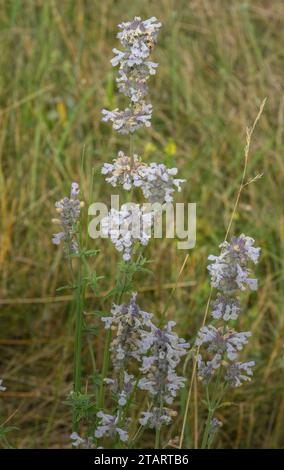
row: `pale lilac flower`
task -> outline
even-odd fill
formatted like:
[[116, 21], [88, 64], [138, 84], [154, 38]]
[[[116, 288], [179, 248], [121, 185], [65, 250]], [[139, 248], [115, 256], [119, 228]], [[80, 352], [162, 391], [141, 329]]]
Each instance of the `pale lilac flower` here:
[[175, 370], [180, 361], [181, 357], [186, 354], [186, 351], [189, 345], [183, 339], [178, 337], [172, 330], [176, 323], [171, 321], [162, 329], [158, 328], [153, 325], [151, 333], [147, 332], [143, 333], [143, 338], [144, 350], [149, 352], [149, 356], [143, 357], [142, 367], [140, 369], [145, 376], [138, 383], [139, 388], [149, 391], [150, 395], [157, 398], [158, 403], [164, 402], [171, 404], [179, 389], [183, 387], [185, 382], [184, 378], [177, 375]]
[[253, 247], [254, 240], [253, 239], [242, 234], [238, 237], [233, 237], [230, 243], [224, 241], [220, 246], [221, 250], [221, 254], [218, 256], [209, 255], [208, 259], [214, 262], [208, 266], [211, 277], [211, 285], [226, 294], [229, 294], [238, 289], [244, 290], [247, 287], [252, 290], [257, 290], [257, 280], [249, 277], [250, 271], [247, 267], [248, 262], [251, 261], [256, 264], [258, 260], [260, 249]]
[[143, 412], [141, 414], [141, 418], [139, 419], [139, 423], [143, 426], [147, 426], [151, 428], [157, 429], [164, 425], [168, 425], [170, 424], [172, 420], [171, 415], [172, 414], [169, 409], [164, 408], [154, 407], [151, 411]]
[[77, 232], [77, 223], [80, 216], [80, 208], [82, 204], [77, 197], [79, 192], [79, 188], [78, 184], [74, 182], [71, 186], [70, 198], [66, 197], [55, 203], [56, 209], [61, 219], [55, 219], [54, 222], [60, 224], [62, 228], [62, 231], [53, 235], [52, 242], [57, 245], [58, 245], [63, 241], [68, 252], [73, 253], [77, 253], [78, 249], [78, 245], [76, 236]]
[[151, 230], [153, 222], [153, 213], [142, 208], [138, 204], [128, 203], [121, 206], [121, 210], [112, 209], [107, 216], [103, 218], [101, 222], [102, 232], [104, 236], [109, 237], [117, 250], [123, 253], [123, 258], [126, 262], [130, 260], [135, 244], [138, 243], [144, 246], [148, 244], [151, 236]]
[[147, 81], [151, 75], [155, 74], [157, 64], [148, 60], [152, 49], [156, 41], [158, 32], [161, 25], [154, 17], [144, 21], [139, 17], [135, 17], [133, 21], [121, 23], [119, 27], [122, 31], [117, 36], [125, 51], [113, 49], [115, 56], [111, 61], [113, 66], [119, 66], [117, 81], [118, 87], [120, 92], [129, 97], [131, 102], [130, 106], [123, 110], [117, 108], [112, 111], [102, 110], [104, 116], [102, 120], [106, 122], [109, 120], [113, 123], [113, 129], [123, 134], [132, 133], [143, 126], [149, 127], [151, 125], [152, 105], [145, 102], [144, 98], [148, 91]]
[[118, 426], [119, 419], [119, 415], [113, 416], [105, 413], [101, 411], [97, 413], [97, 417], [100, 419], [100, 423], [95, 432], [95, 438], [101, 438], [105, 436], [109, 437], [114, 438], [118, 436], [122, 442], [126, 442], [128, 439], [128, 435], [127, 431]]
[[141, 101], [148, 92], [147, 81], [151, 75], [155, 74], [156, 70], [157, 64], [148, 60], [153, 47], [156, 42], [158, 33], [161, 25], [154, 17], [142, 22], [141, 17], [135, 17], [132, 21], [123, 23], [118, 26], [122, 30], [117, 36], [125, 50], [121, 51], [117, 49], [113, 49], [115, 56], [111, 61], [113, 66], [119, 65], [118, 77], [117, 80], [119, 91], [129, 97], [133, 103]]
[[251, 376], [253, 375], [253, 372], [251, 368], [255, 365], [255, 361], [248, 361], [250, 362], [246, 362], [240, 363], [242, 362], [234, 363], [232, 364], [227, 367], [226, 372], [225, 379], [230, 386], [234, 387], [238, 387], [242, 385], [242, 382], [249, 381], [251, 380]]
[[144, 44], [150, 51], [153, 44], [156, 43], [158, 33], [161, 26], [161, 23], [157, 21], [157, 17], [152, 17], [148, 19], [143, 21], [140, 17], [135, 17], [132, 21], [120, 23], [118, 26], [122, 31], [117, 34], [117, 36], [121, 43], [125, 47], [130, 47], [133, 45], [138, 47], [139, 44], [142, 44], [141, 48], [144, 48]]
[[141, 187], [144, 197], [151, 203], [159, 203], [172, 202], [173, 198], [173, 194], [176, 190], [181, 191], [181, 184], [186, 180], [174, 178], [177, 173], [177, 168], [167, 168], [164, 164], [150, 163], [150, 165], [144, 164], [137, 155], [134, 155], [132, 160], [121, 151], [118, 154], [118, 158], [113, 160], [113, 163], [104, 163], [102, 170], [102, 174], [107, 175], [106, 181], [115, 187], [119, 184], [122, 185], [125, 190], [130, 190], [135, 187]]
[[227, 328], [225, 330], [222, 328], [216, 328], [212, 325], [208, 325], [200, 329], [196, 341], [196, 345], [200, 346], [204, 344], [208, 344], [207, 348], [206, 350], [210, 353], [214, 353], [220, 355], [226, 354], [229, 360], [233, 361], [237, 356], [238, 352], [242, 350], [245, 344], [247, 344], [248, 339], [251, 335], [251, 332], [242, 332], [238, 333], [231, 329]]
[[0, 379], [0, 392], [3, 391], [7, 390], [5, 389], [7, 388], [2, 385], [3, 383], [3, 379]]
[[[149, 330], [152, 326], [151, 319], [153, 314], [141, 310], [136, 301], [137, 294], [133, 293], [129, 303], [128, 304], [114, 305], [111, 311], [112, 315], [111, 317], [102, 317], [102, 320], [105, 324], [105, 328], [109, 329], [110, 328], [114, 329], [116, 333], [112, 341], [110, 349], [112, 354], [112, 358], [115, 369], [120, 369], [124, 366], [126, 361], [132, 358], [140, 361], [144, 350], [143, 338], [146, 333], [145, 329]], [[132, 376], [128, 376], [129, 377], [129, 381]]]
[[215, 430], [221, 427], [222, 426], [222, 422], [216, 418], [213, 418], [210, 423], [211, 430], [215, 429], [213, 430]]
[[[138, 66], [131, 66], [126, 54], [124, 54], [123, 61], [122, 60], [116, 81], [118, 86], [119, 91], [129, 98], [134, 104], [142, 101], [148, 92], [148, 87], [147, 82], [150, 76], [155, 74], [158, 64], [149, 61], [145, 61]], [[114, 49], [113, 52], [121, 52]], [[114, 65], [114, 58], [112, 63]]]
[[124, 370], [122, 389], [119, 383], [118, 379], [113, 379], [105, 378], [104, 380], [105, 384], [109, 385], [113, 395], [118, 397], [118, 405], [122, 407], [126, 405], [129, 398], [133, 389], [135, 381], [134, 379], [134, 375], [126, 373], [128, 372]]
[[[242, 234], [238, 237], [232, 237], [230, 242], [225, 241], [220, 245], [221, 251], [220, 256], [209, 256], [208, 259], [214, 261], [208, 267], [211, 277], [211, 285], [219, 291], [216, 299], [213, 303], [213, 308], [212, 315], [214, 319], [228, 321], [237, 319], [241, 309], [238, 293], [247, 288], [253, 290], [257, 290], [257, 280], [250, 277], [251, 272], [248, 266], [249, 262], [257, 263], [260, 252], [260, 248], [255, 248], [253, 239]], [[236, 362], [239, 353], [247, 343], [248, 339], [252, 334], [249, 332], [237, 332], [227, 326], [216, 327], [211, 324], [200, 329], [197, 336], [196, 343], [198, 351], [201, 346], [206, 345], [205, 350], [210, 359], [205, 361], [199, 353], [197, 360], [199, 378], [207, 384], [215, 374], [216, 370], [222, 367], [224, 375], [223, 378], [228, 385], [235, 386], [240, 386], [242, 382], [250, 380], [252, 373], [251, 367], [255, 364], [253, 361], [244, 363]]]
[[210, 442], [212, 442], [220, 428], [223, 426], [223, 423], [219, 420], [217, 418], [213, 418], [210, 423], [209, 432], [209, 438], [208, 438]]
[[197, 358], [198, 376], [198, 378], [202, 381], [207, 384], [210, 382], [214, 375], [216, 370], [221, 366], [221, 356], [220, 354], [216, 354], [213, 358], [212, 360], [204, 361], [203, 360], [201, 355], [199, 354]]
[[216, 299], [213, 303], [212, 317], [216, 319], [223, 319], [224, 321], [235, 320], [237, 319], [239, 314], [241, 310], [240, 306], [240, 302], [238, 298], [231, 297], [222, 295], [223, 294], [218, 294]]
[[181, 184], [186, 181], [183, 179], [177, 179], [173, 177], [177, 174], [177, 168], [168, 168], [163, 164], [151, 163], [145, 170], [144, 184], [141, 187], [145, 198], [151, 203], [155, 203], [157, 202], [162, 204], [165, 202], [172, 202], [173, 198], [173, 193], [177, 190], [179, 193], [181, 190]]
[[145, 176], [145, 172], [147, 168], [146, 164], [142, 163], [138, 156], [135, 153], [132, 160], [121, 151], [118, 151], [118, 158], [113, 160], [113, 164], [105, 163], [102, 168], [102, 174], [107, 175], [106, 181], [115, 187], [120, 184], [126, 190], [130, 190], [134, 187], [140, 187], [143, 183]]
[[113, 129], [122, 134], [128, 134], [134, 132], [143, 126], [147, 127], [151, 127], [152, 105], [148, 104], [144, 101], [142, 101], [129, 108], [122, 110], [120, 110], [117, 108], [111, 111], [103, 109], [102, 112], [103, 116], [102, 121], [105, 122], [111, 121], [113, 125]]
[[88, 449], [103, 448], [101, 447], [96, 447], [95, 445], [89, 437], [87, 438], [82, 438], [77, 432], [73, 432], [70, 436], [72, 442], [72, 446], [78, 448], [84, 449]]

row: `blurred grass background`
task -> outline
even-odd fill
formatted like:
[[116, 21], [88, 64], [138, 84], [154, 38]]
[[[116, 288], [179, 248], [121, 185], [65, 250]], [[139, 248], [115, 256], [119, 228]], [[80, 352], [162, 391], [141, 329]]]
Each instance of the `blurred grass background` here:
[[[127, 138], [115, 136], [108, 125], [100, 123], [102, 107], [114, 107], [120, 103], [114, 81], [115, 73], [110, 64], [118, 23], [139, 14], [144, 18], [155, 15], [164, 24], [152, 58], [160, 64], [157, 75], [151, 79], [151, 98], [154, 108], [152, 128], [135, 136], [135, 150], [150, 161], [165, 161], [176, 165], [187, 182], [177, 200], [197, 203], [197, 246], [192, 250], [168, 315], [177, 321], [179, 333], [191, 340], [200, 326], [209, 290], [206, 262], [207, 254], [218, 252], [232, 209], [242, 170], [246, 126], [252, 124], [263, 97], [268, 97], [265, 109], [254, 135], [248, 173], [250, 177], [264, 172], [262, 179], [246, 188], [232, 230], [253, 236], [262, 248], [261, 264], [256, 268], [260, 283], [259, 291], [246, 300], [246, 311], [239, 320], [239, 328], [252, 330], [253, 336], [243, 356], [257, 361], [253, 382], [233, 392], [227, 399], [234, 404], [221, 410], [218, 416], [224, 423], [216, 443], [216, 447], [284, 447], [283, 316], [284, 166], [283, 158], [284, 92], [284, 5], [282, 0], [233, 0], [165, 0], [149, 1], [103, 0], [0, 0], [0, 175], [1, 239], [0, 243], [1, 285], [0, 375], [8, 388], [2, 395], [2, 420], [16, 411], [10, 422], [20, 429], [11, 436], [11, 443], [17, 447], [69, 447], [70, 411], [63, 402], [72, 385], [73, 321], [67, 292], [56, 292], [57, 287], [68, 282], [68, 274], [61, 251], [50, 243], [54, 228], [50, 221], [54, 214], [54, 202], [69, 190], [70, 181], [79, 180], [87, 195], [90, 173], [95, 170], [94, 200], [109, 202], [110, 191], [100, 175], [101, 163], [112, 159], [118, 148], [128, 150]], [[143, 307], [159, 314], [183, 262], [186, 253], [178, 249], [174, 240], [151, 241], [147, 254], [152, 260], [153, 277], [145, 276], [136, 284]], [[106, 276], [99, 285], [103, 291], [114, 285], [117, 256], [109, 240], [91, 245], [102, 249], [96, 261], [97, 274]], [[185, 397], [185, 392], [176, 406], [178, 417], [169, 431], [169, 438], [180, 434]], [[201, 390], [196, 389], [195, 405], [201, 404], [199, 416], [191, 416], [190, 427], [199, 426], [204, 418]], [[102, 307], [100, 299], [89, 298], [87, 313]], [[91, 339], [101, 361], [102, 335]], [[84, 350], [84, 372], [91, 371], [87, 345]], [[186, 446], [192, 444], [187, 427]], [[106, 300], [102, 308], [109, 308], [111, 302]], [[79, 170], [84, 155], [84, 171]]]

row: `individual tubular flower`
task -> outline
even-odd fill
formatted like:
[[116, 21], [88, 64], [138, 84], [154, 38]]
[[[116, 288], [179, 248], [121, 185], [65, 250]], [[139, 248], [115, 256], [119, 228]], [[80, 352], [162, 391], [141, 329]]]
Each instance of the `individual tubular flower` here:
[[[140, 361], [145, 347], [143, 340], [145, 333], [146, 335], [145, 329], [149, 329], [152, 325], [151, 320], [152, 314], [141, 310], [136, 301], [137, 295], [138, 294], [134, 293], [128, 304], [114, 305], [111, 311], [112, 315], [111, 317], [102, 317], [102, 320], [105, 324], [106, 329], [112, 328], [116, 333], [112, 341], [110, 349], [112, 354], [112, 359], [115, 370], [118, 370], [124, 367], [126, 361], [132, 358]], [[132, 376], [128, 376], [129, 380], [130, 380]]]
[[234, 387], [238, 387], [242, 385], [242, 382], [250, 381], [253, 374], [252, 368], [255, 364], [254, 360], [253, 361], [245, 362], [241, 363], [241, 362], [234, 363], [232, 364], [227, 367], [226, 372], [225, 379], [229, 386]]
[[246, 287], [252, 290], [257, 290], [257, 280], [249, 277], [250, 271], [247, 266], [250, 260], [251, 261], [256, 264], [258, 260], [260, 249], [253, 246], [254, 242], [253, 239], [242, 234], [238, 237], [232, 237], [230, 244], [226, 241], [220, 245], [221, 250], [221, 254], [218, 256], [209, 255], [208, 259], [214, 262], [208, 266], [211, 277], [211, 284], [220, 291], [225, 294], [230, 294], [239, 289], [244, 291]]
[[61, 225], [62, 231], [53, 235], [52, 242], [58, 246], [62, 240], [65, 244], [67, 252], [72, 253], [78, 253], [78, 246], [76, 234], [77, 232], [77, 222], [79, 218], [80, 214], [80, 209], [82, 204], [78, 198], [79, 191], [79, 187], [77, 183], [73, 182], [71, 188], [70, 198], [66, 197], [55, 203], [56, 209], [61, 219], [54, 219], [53, 222]]
[[99, 426], [96, 428], [95, 435], [96, 438], [101, 438], [107, 436], [113, 439], [118, 436], [122, 442], [126, 442], [128, 439], [128, 435], [127, 431], [118, 426], [119, 420], [119, 415], [113, 416], [105, 413], [101, 411], [97, 413], [97, 416], [100, 420]]
[[149, 356], [143, 357], [142, 367], [140, 369], [145, 376], [138, 383], [139, 388], [149, 391], [150, 395], [155, 398], [159, 405], [164, 402], [171, 404], [179, 389], [184, 386], [185, 379], [177, 375], [175, 370], [180, 361], [181, 357], [186, 354], [188, 345], [183, 339], [178, 337], [172, 330], [176, 323], [171, 321], [162, 329], [158, 328], [153, 325], [151, 333], [143, 333], [143, 341], [145, 345], [144, 349], [149, 352]]
[[107, 175], [106, 181], [115, 187], [120, 184], [126, 190], [130, 190], [134, 187], [138, 187], [142, 185], [145, 177], [145, 173], [147, 166], [143, 163], [141, 161], [137, 155], [134, 155], [132, 160], [121, 151], [118, 151], [118, 158], [113, 160], [113, 164], [107, 163], [104, 164], [102, 170], [102, 174]]
[[208, 325], [210, 326], [205, 326], [199, 330], [196, 342], [196, 346], [200, 346], [204, 344], [208, 344], [207, 348], [207, 352], [222, 355], [226, 354], [229, 360], [235, 360], [239, 351], [241, 351], [251, 335], [251, 332], [242, 332], [238, 333], [231, 329], [227, 328], [226, 327], [225, 332], [223, 328], [216, 328], [212, 325]]
[[151, 234], [151, 230], [153, 222], [153, 214], [151, 211], [147, 212], [137, 204], [128, 203], [121, 206], [121, 210], [112, 209], [107, 216], [103, 218], [101, 222], [102, 232], [105, 237], [110, 237], [112, 242], [118, 251], [123, 252], [123, 258], [126, 262], [130, 260], [135, 243], [137, 242], [144, 246], [148, 244]]
[[223, 425], [223, 423], [219, 420], [217, 418], [213, 418], [210, 422], [209, 433], [209, 438], [208, 436], [209, 442], [212, 442], [214, 439], [219, 430]]

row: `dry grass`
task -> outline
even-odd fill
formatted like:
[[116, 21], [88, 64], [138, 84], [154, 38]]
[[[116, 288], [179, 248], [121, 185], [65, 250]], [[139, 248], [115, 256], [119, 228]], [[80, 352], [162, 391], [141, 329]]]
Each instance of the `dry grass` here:
[[[109, 60], [115, 39], [116, 23], [138, 14], [145, 17], [156, 15], [164, 24], [155, 56], [160, 65], [158, 74], [152, 81], [151, 96], [154, 107], [153, 126], [149, 132], [142, 132], [135, 138], [135, 148], [146, 158], [176, 163], [181, 173], [189, 181], [179, 199], [198, 203], [197, 246], [191, 253], [168, 314], [178, 321], [179, 332], [191, 339], [200, 325], [209, 288], [205, 259], [224, 237], [241, 175], [245, 129], [252, 121], [263, 98], [268, 97], [266, 108], [255, 134], [248, 171], [250, 177], [264, 173], [260, 181], [247, 187], [235, 218], [233, 229], [254, 236], [264, 252], [258, 270], [260, 281], [259, 293], [248, 298], [246, 314], [240, 318], [240, 328], [252, 328], [253, 338], [245, 352], [257, 362], [254, 382], [233, 393], [227, 400], [234, 403], [219, 414], [225, 424], [217, 442], [218, 447], [284, 447], [283, 316], [283, 249], [284, 242], [283, 191], [284, 164], [283, 157], [284, 104], [283, 98], [284, 54], [283, 0], [234, 1], [218, 0], [141, 1], [87, 0], [60, 1], [28, 0], [2, 1], [0, 5], [1, 44], [0, 67], [0, 188], [1, 226], [0, 256], [1, 270], [1, 327], [0, 340], [1, 360], [0, 373], [8, 389], [3, 395], [4, 417], [16, 412], [11, 421], [21, 430], [13, 433], [12, 441], [16, 447], [63, 447], [68, 445], [70, 413], [63, 401], [71, 386], [73, 353], [71, 304], [64, 294], [55, 292], [58, 285], [66, 284], [67, 272], [61, 252], [51, 245], [53, 204], [68, 188], [70, 180], [79, 179], [87, 196], [92, 168], [96, 170], [94, 198], [108, 202], [110, 193], [99, 174], [102, 162], [110, 160], [120, 144], [124, 149], [125, 140], [116, 136], [100, 120], [100, 108], [115, 105], [117, 99]], [[150, 280], [145, 275], [137, 287], [145, 305], [159, 315], [186, 255], [170, 240], [151, 242], [148, 255], [153, 261], [154, 278]], [[103, 292], [113, 286], [117, 256], [109, 242], [103, 240], [97, 262], [97, 272], [105, 277], [101, 284]], [[109, 308], [109, 302], [91, 297], [88, 301], [88, 314], [95, 308]], [[179, 435], [186, 394], [181, 399], [178, 418], [170, 436]], [[87, 346], [83, 359], [86, 375], [91, 371]], [[100, 336], [94, 339], [99, 363], [102, 340]], [[195, 403], [202, 401], [201, 390], [195, 386]], [[79, 170], [82, 153], [84, 153], [84, 171]], [[186, 445], [193, 445], [186, 429]]]

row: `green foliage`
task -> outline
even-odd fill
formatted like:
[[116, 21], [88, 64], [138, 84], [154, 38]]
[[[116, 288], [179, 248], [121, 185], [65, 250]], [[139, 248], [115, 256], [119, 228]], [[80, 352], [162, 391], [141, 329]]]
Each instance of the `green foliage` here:
[[65, 402], [65, 404], [71, 407], [73, 416], [74, 416], [77, 423], [83, 419], [88, 419], [90, 416], [92, 419], [95, 414], [96, 410], [95, 403], [93, 395], [85, 394], [78, 392], [70, 392]]

